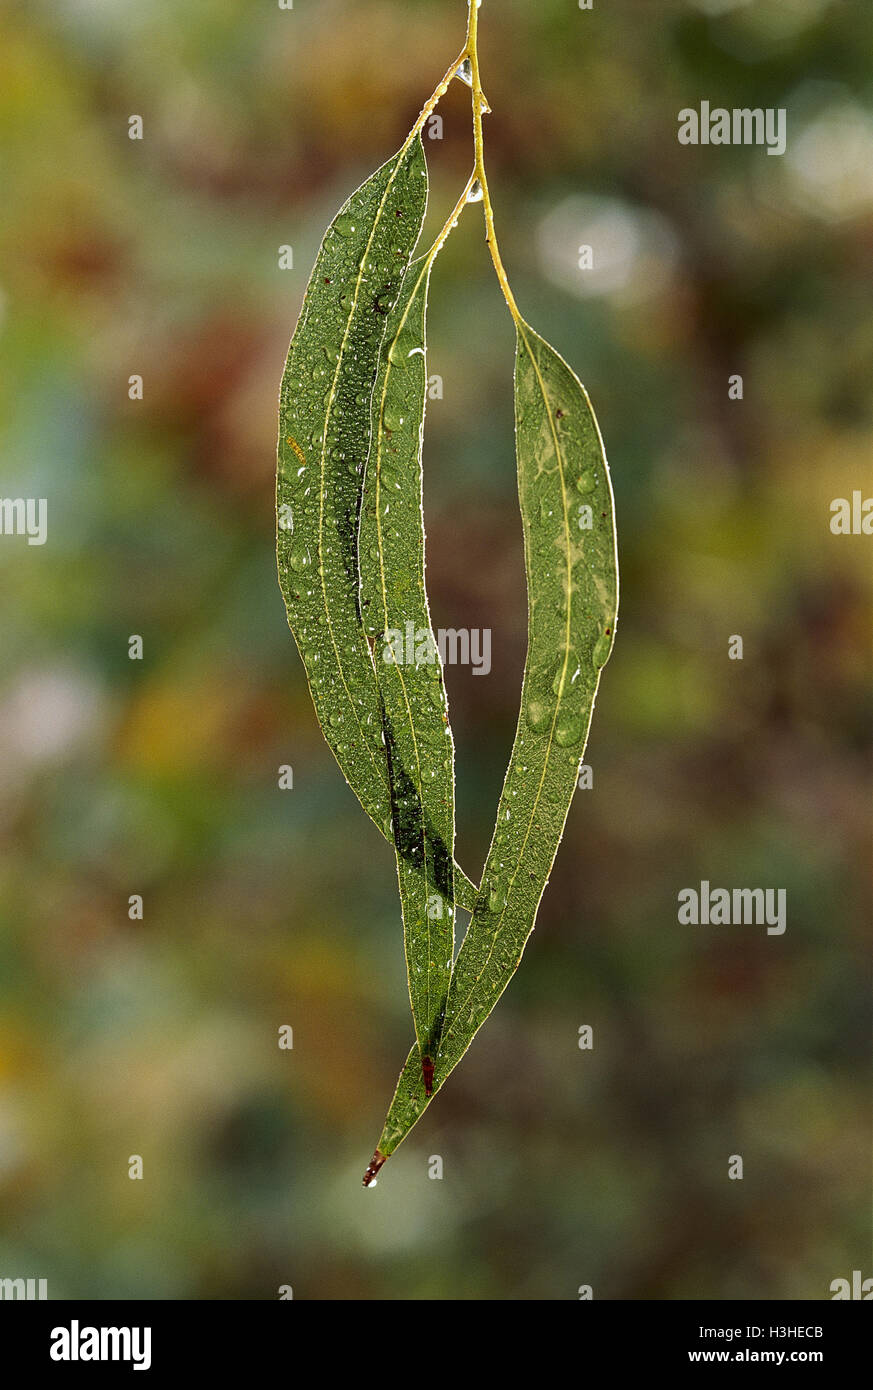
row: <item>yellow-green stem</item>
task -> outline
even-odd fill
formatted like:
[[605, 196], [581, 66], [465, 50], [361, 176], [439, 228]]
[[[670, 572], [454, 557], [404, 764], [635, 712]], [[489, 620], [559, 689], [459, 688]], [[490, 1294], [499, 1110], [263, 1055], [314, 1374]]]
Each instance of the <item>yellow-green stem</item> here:
[[482, 198], [486, 229], [486, 239], [500, 286], [514, 321], [518, 324], [520, 316], [500, 254], [484, 159], [483, 106], [488, 109], [482, 90], [478, 54], [478, 17], [480, 0], [468, 0], [469, 10], [466, 56], [470, 62], [472, 82], [471, 86], [475, 155], [475, 172], [482, 190]]
[[425, 123], [436, 107], [468, 55], [466, 47], [445, 73], [443, 78], [425, 104], [420, 113], [402, 148], [401, 154], [407, 149], [422, 130]]

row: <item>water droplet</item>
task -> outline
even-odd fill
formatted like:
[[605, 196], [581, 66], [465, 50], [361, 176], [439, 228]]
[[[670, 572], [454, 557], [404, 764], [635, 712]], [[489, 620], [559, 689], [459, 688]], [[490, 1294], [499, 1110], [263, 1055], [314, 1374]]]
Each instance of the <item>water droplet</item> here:
[[424, 349], [416, 343], [414, 336], [408, 332], [401, 335], [392, 342], [388, 355], [393, 365], [411, 366], [410, 359], [415, 355], [425, 356]]
[[592, 662], [596, 670], [599, 669], [606, 663], [610, 653], [612, 644], [612, 636], [607, 631], [600, 636], [592, 652]]
[[335, 231], [344, 237], [348, 237], [352, 235], [356, 229], [352, 218], [345, 214], [340, 214], [336, 219], [334, 225]]
[[568, 747], [579, 743], [582, 738], [584, 730], [584, 722], [581, 717], [570, 715], [559, 721], [555, 733], [556, 742], [563, 747]]
[[463, 62], [457, 71], [456, 76], [468, 86], [472, 86], [473, 80], [472, 66], [470, 58], [465, 58]]
[[308, 548], [301, 543], [292, 547], [289, 557], [289, 562], [292, 569], [299, 572], [307, 568], [311, 563], [311, 557]]
[[489, 910], [493, 912], [499, 912], [506, 906], [507, 891], [506, 884], [504, 880], [500, 878], [495, 878], [490, 881], [488, 901]]
[[386, 467], [381, 468], [381, 485], [383, 490], [388, 491], [395, 491], [399, 489], [399, 480], [396, 474]]
[[484, 196], [484, 192], [480, 180], [476, 179], [472, 185], [467, 195], [467, 203], [476, 203], [482, 201]]
[[544, 702], [537, 699], [532, 699], [528, 701], [526, 713], [529, 726], [536, 732], [542, 732], [548, 725], [551, 718], [551, 708]]
[[577, 479], [575, 484], [577, 491], [583, 494], [590, 492], [595, 487], [595, 479], [593, 474], [589, 471], [584, 471]]
[[395, 431], [403, 426], [405, 415], [401, 408], [390, 402], [385, 405], [383, 412], [383, 426], [386, 430]]

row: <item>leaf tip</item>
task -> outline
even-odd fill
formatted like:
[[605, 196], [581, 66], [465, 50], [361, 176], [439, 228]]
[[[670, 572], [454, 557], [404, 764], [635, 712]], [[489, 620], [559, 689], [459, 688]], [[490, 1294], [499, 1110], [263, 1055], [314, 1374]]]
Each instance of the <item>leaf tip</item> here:
[[382, 1154], [378, 1148], [374, 1154], [367, 1168], [363, 1177], [363, 1186], [368, 1187], [373, 1184], [379, 1171], [389, 1155]]

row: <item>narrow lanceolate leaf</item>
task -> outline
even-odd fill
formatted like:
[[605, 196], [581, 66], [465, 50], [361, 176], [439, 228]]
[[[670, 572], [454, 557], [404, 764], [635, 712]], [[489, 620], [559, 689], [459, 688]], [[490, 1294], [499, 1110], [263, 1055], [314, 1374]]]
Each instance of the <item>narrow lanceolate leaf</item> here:
[[[519, 497], [523, 521], [528, 592], [529, 636], [519, 721], [491, 845], [473, 916], [452, 976], [432, 1089], [438, 1090], [489, 1015], [516, 968], [530, 934], [563, 831], [584, 750], [600, 673], [612, 649], [619, 596], [612, 492], [600, 435], [586, 392], [567, 364], [544, 340], [519, 319], [515, 381]], [[376, 1154], [365, 1176], [366, 1184], [411, 1129], [428, 1103], [414, 1048], [403, 1070]]]
[[297, 642], [323, 732], [345, 776], [366, 811], [389, 834], [388, 782], [379, 699], [369, 651], [358, 613], [357, 529], [370, 435], [370, 403], [385, 326], [421, 229], [427, 200], [427, 174], [420, 138], [375, 172], [343, 207], [326, 232], [308, 287], [298, 326], [292, 339], [281, 387], [277, 504], [279, 577], [290, 626]]
[[412, 264], [388, 323], [372, 406], [372, 444], [366, 477], [360, 531], [361, 609], [366, 631], [374, 638], [374, 663], [381, 692], [410, 998], [425, 1087], [429, 1087], [448, 991], [454, 944], [454, 756], [440, 656], [431, 623], [425, 585], [425, 536], [422, 505], [422, 448], [427, 380], [424, 331], [432, 254]]
[[[303, 660], [316, 711], [327, 741], [353, 791], [385, 837], [394, 840], [380, 695], [360, 615], [357, 537], [366, 462], [370, 444], [370, 407], [387, 317], [391, 313], [421, 229], [427, 198], [427, 173], [421, 141], [418, 136], [353, 193], [329, 227], [321, 245], [289, 352], [281, 387], [277, 494], [279, 578], [290, 625]], [[474, 890], [467, 882], [464, 900], [471, 907]]]

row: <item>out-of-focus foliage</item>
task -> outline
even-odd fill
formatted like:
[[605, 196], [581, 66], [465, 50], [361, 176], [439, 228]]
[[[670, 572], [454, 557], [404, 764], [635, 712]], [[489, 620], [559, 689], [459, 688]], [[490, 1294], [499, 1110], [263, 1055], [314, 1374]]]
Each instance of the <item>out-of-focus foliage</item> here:
[[[322, 228], [359, 180], [393, 151], [464, 36], [463, 0], [299, 0], [293, 12], [220, 0], [184, 7], [165, 0], [24, 0], [0, 6], [1, 495], [48, 498], [47, 545], [0, 537], [0, 1204], [0, 1275], [48, 1277], [50, 1296], [271, 1298], [289, 1282], [298, 1298], [572, 1298], [588, 1282], [598, 1298], [816, 1298], [869, 1256], [870, 538], [830, 534], [830, 499], [873, 487], [873, 11], [866, 0], [637, 0], [581, 11], [569, 0], [485, 1], [481, 40], [496, 211], [519, 306], [577, 368], [596, 402], [613, 470], [622, 557], [622, 625], [588, 746], [595, 786], [579, 793], [525, 965], [475, 1046], [375, 1191], [362, 1192], [359, 1172], [411, 1037], [391, 851], [364, 818], [322, 742], [283, 613], [272, 552], [276, 401], [284, 354]], [[493, 628], [492, 675], [448, 669], [459, 769], [459, 860], [478, 873], [512, 738], [524, 652], [524, 583], [513, 464], [511, 329], [471, 208], [435, 268], [429, 350], [445, 394], [429, 404], [425, 457], [429, 580], [435, 626]], [[788, 931], [679, 926], [676, 893], [701, 881], [788, 889]], [[677, 111], [700, 103], [788, 108], [788, 149], [683, 147], [676, 141]], [[469, 93], [459, 86], [443, 102], [444, 140], [427, 140], [435, 231], [469, 173]], [[744, 1155], [744, 1181], [727, 1180], [729, 1155]], [[744, 661], [727, 660], [730, 635], [744, 636]], [[294, 766], [294, 791], [278, 790], [279, 765]], [[594, 1026], [594, 1051], [576, 1047], [580, 1025]], [[277, 1048], [279, 1025], [294, 1027], [294, 1051]], [[595, 246], [594, 270], [577, 268], [581, 244]], [[728, 400], [730, 374], [743, 374], [744, 400]], [[143, 1155], [144, 1181], [128, 1179], [129, 1155]], [[444, 1157], [443, 1181], [427, 1178], [429, 1155]], [[128, 919], [129, 895], [143, 895], [144, 920]], [[130, 634], [144, 638], [143, 661], [127, 659]], [[144, 400], [128, 399], [130, 375], [144, 377]], [[128, 140], [130, 115], [142, 115], [144, 140]], [[279, 270], [280, 246], [293, 245], [294, 270]]]

